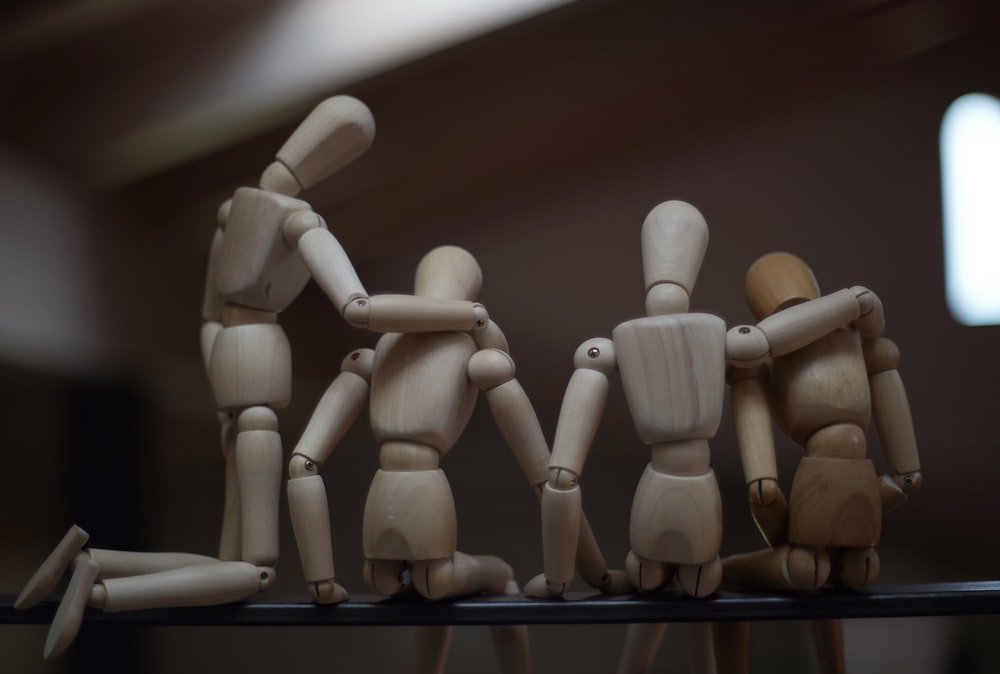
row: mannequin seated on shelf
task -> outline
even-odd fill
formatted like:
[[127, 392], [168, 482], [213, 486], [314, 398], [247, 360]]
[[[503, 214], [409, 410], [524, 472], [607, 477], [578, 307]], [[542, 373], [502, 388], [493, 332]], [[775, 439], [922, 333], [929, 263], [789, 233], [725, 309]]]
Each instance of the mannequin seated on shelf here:
[[[380, 338], [374, 349], [358, 349], [343, 359], [341, 371], [321, 399], [292, 455], [288, 488], [290, 510], [305, 578], [317, 602], [334, 603], [347, 598], [346, 590], [336, 582], [326, 489], [319, 471], [367, 403], [370, 422], [379, 450], [379, 467], [369, 489], [363, 520], [364, 579], [374, 592], [387, 597], [414, 591], [431, 600], [482, 594], [519, 594], [511, 566], [496, 556], [467, 554], [457, 550], [457, 519], [451, 489], [440, 464], [466, 428], [481, 391], [530, 484], [537, 487], [547, 478], [548, 448], [531, 405], [515, 374], [506, 339], [497, 324], [490, 320], [476, 331], [390, 332]], [[473, 302], [478, 295], [483, 277], [476, 259], [461, 247], [441, 246], [427, 253], [417, 266], [414, 297]], [[518, 626], [493, 627], [503, 672], [527, 672], [530, 668], [526, 627]], [[440, 671], [451, 630], [447, 627], [425, 627], [418, 630], [416, 671]]]

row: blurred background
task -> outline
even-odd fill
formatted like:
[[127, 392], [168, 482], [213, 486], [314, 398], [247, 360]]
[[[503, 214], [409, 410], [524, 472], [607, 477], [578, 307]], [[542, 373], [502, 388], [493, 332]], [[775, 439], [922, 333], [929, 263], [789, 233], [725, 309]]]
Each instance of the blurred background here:
[[[201, 294], [216, 208], [239, 185], [252, 185], [299, 120], [327, 95], [346, 92], [367, 102], [379, 123], [370, 153], [306, 195], [352, 256], [369, 292], [407, 292], [419, 256], [440, 243], [460, 244], [476, 254], [486, 275], [482, 299], [509, 339], [520, 377], [551, 440], [576, 345], [644, 312], [638, 231], [646, 213], [663, 199], [687, 199], [705, 214], [712, 237], [691, 306], [735, 324], [752, 320], [742, 300], [742, 275], [756, 256], [787, 249], [809, 260], [825, 291], [863, 283], [881, 295], [891, 337], [899, 346], [922, 454], [925, 487], [884, 522], [881, 583], [912, 583], [997, 578], [1000, 562], [995, 416], [1000, 327], [959, 325], [946, 305], [939, 140], [941, 120], [954, 99], [969, 92], [1000, 93], [1000, 6], [992, 0], [883, 0], [675, 2], [529, 0], [499, 3], [349, 1], [15, 0], [0, 9], [0, 449], [0, 593], [16, 593], [72, 521], [89, 530], [94, 547], [215, 553], [222, 502], [222, 464], [214, 406], [198, 353]], [[407, 671], [410, 628], [105, 628], [88, 624], [63, 659], [42, 663], [42, 626], [0, 626], [0, 670], [14, 672]], [[482, 402], [465, 436], [444, 462], [458, 504], [460, 549], [505, 557], [523, 583], [542, 568], [537, 504]], [[850, 671], [983, 672], [1000, 670], [994, 617], [850, 620], [846, 628]], [[610, 563], [623, 564], [631, 495], [647, 457], [615, 382], [583, 479], [585, 508]], [[280, 318], [295, 350], [293, 405], [279, 414], [287, 453], [348, 349], [374, 344], [374, 335], [350, 329], [315, 285]], [[330, 492], [339, 581], [361, 595], [360, 512], [377, 457], [364, 415], [323, 469]], [[537, 671], [612, 672], [625, 632], [619, 626], [533, 626], [533, 658]], [[757, 549], [730, 421], [726, 415], [712, 451], [726, 509], [723, 554]], [[809, 672], [813, 666], [804, 625], [762, 621], [752, 630], [753, 672]], [[496, 672], [485, 627], [457, 629], [448, 671]], [[672, 626], [653, 666], [656, 672], [689, 672], [685, 626]], [[295, 547], [286, 525], [276, 596], [304, 596]], [[789, 479], [802, 451], [782, 443], [779, 470]], [[872, 456], [884, 470], [877, 438], [871, 437]]]

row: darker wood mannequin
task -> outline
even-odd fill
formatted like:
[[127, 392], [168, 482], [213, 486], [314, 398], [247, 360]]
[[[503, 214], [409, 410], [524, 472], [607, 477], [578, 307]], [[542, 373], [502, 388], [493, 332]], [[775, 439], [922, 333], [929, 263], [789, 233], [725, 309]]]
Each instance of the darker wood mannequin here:
[[[724, 562], [725, 579], [731, 586], [774, 590], [813, 591], [830, 582], [859, 591], [876, 581], [880, 566], [875, 547], [879, 540], [883, 513], [901, 502], [921, 484], [920, 464], [908, 402], [898, 372], [899, 354], [895, 344], [883, 337], [884, 321], [881, 303], [872, 292], [858, 287], [853, 292], [871, 309], [816, 341], [750, 369], [730, 369], [733, 413], [752, 514], [769, 547], [759, 551], [727, 557]], [[748, 271], [746, 283], [747, 301], [758, 320], [780, 315], [820, 296], [812, 271], [801, 259], [786, 253], [773, 253], [760, 258]], [[787, 502], [778, 482], [772, 422], [806, 452], [793, 478]], [[843, 671], [842, 635], [839, 624], [835, 622], [814, 628], [823, 671]], [[880, 479], [867, 455], [866, 431], [873, 417], [890, 472]]]

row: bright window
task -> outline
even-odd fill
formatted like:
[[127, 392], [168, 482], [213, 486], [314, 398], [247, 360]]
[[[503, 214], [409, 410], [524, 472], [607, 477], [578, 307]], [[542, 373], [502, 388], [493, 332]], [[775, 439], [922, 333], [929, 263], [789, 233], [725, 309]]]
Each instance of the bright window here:
[[972, 93], [959, 98], [947, 109], [940, 130], [946, 294], [948, 306], [955, 319], [965, 325], [1000, 325], [1000, 99], [986, 94]]

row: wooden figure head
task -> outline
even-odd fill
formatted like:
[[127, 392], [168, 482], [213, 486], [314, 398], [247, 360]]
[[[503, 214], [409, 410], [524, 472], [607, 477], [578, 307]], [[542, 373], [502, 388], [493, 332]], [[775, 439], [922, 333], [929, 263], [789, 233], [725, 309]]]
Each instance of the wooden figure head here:
[[759, 320], [790, 306], [819, 297], [820, 293], [818, 284], [810, 268], [801, 258], [786, 252], [774, 252], [762, 256], [752, 264], [747, 273], [745, 281], [745, 296], [748, 304], [755, 317]]
[[472, 301], [478, 297], [482, 284], [482, 271], [477, 261], [467, 250], [454, 246], [441, 246], [430, 251], [421, 259], [416, 271], [414, 295], [434, 298]]
[[677, 200], [661, 203], [650, 212], [643, 223], [641, 237], [644, 278], [647, 295], [647, 314], [668, 313], [671, 305], [681, 311], [686, 310], [687, 300], [693, 290], [708, 245], [708, 227], [701, 213], [689, 204]]
[[265, 172], [260, 182], [262, 188], [293, 196], [326, 178], [356, 159], [368, 149], [374, 140], [375, 130], [374, 118], [366, 105], [356, 98], [341, 95], [325, 99], [306, 117], [276, 154], [276, 160]]

